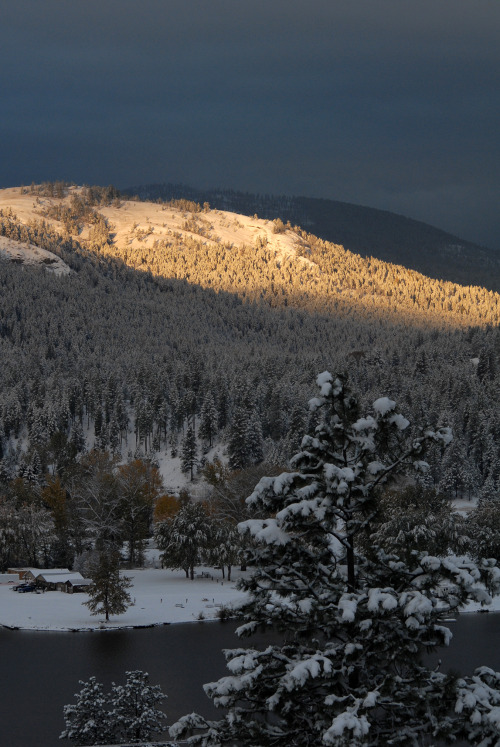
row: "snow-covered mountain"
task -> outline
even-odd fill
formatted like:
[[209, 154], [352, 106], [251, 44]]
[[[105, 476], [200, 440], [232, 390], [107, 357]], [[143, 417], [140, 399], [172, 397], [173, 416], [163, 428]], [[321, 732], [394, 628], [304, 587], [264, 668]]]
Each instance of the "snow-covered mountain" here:
[[[398, 400], [410, 421], [452, 424], [457, 435], [444, 467], [431, 473], [432, 481], [460, 491], [495, 489], [500, 453], [496, 415], [498, 395], [500, 295], [483, 288], [433, 280], [405, 267], [362, 257], [282, 222], [211, 209], [182, 199], [169, 204], [124, 200], [111, 188], [83, 188], [49, 185], [0, 190], [0, 237], [6, 250], [0, 253], [0, 465], [4, 475], [29, 474], [66, 459], [66, 439], [74, 450], [81, 448], [83, 428], [89, 444], [104, 449], [155, 452], [160, 465], [173, 456], [178, 461], [187, 423], [194, 420], [199, 436], [203, 419], [210, 416], [210, 426], [198, 440], [207, 457], [212, 440], [241, 450], [241, 463], [252, 464], [262, 458], [281, 464], [294, 452], [308, 424], [307, 402], [317, 373], [324, 370], [346, 371], [367, 402], [387, 394]], [[58, 264], [67, 274], [45, 271]], [[39, 260], [40, 270], [29, 262]]]
[[[84, 249], [121, 262], [134, 269], [162, 277], [188, 281], [204, 288], [233, 293], [246, 302], [263, 302], [273, 307], [292, 307], [325, 314], [373, 316], [403, 321], [407, 324], [458, 326], [493, 324], [500, 322], [500, 297], [483, 289], [430, 279], [403, 266], [363, 257], [283, 222], [280, 218], [269, 220], [214, 209], [181, 199], [166, 204], [119, 199], [112, 191], [104, 200], [101, 192], [75, 187], [62, 187], [58, 190], [17, 188], [0, 191], [0, 207], [6, 215], [11, 211], [23, 226], [47, 224], [60, 238], [75, 240]], [[12, 261], [28, 262], [27, 249], [12, 242], [17, 238], [14, 232], [9, 238]], [[49, 258], [29, 251], [29, 261], [51, 262]]]

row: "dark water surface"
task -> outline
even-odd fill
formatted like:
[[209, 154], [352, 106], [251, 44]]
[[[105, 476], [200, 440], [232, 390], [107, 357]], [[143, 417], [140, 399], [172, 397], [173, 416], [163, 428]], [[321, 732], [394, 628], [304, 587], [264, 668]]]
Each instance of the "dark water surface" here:
[[63, 705], [75, 702], [74, 694], [80, 690], [79, 680], [86, 680], [93, 675], [108, 688], [112, 681], [125, 682], [125, 670], [140, 669], [149, 673], [151, 683], [160, 685], [169, 698], [163, 704], [168, 723], [193, 710], [210, 717], [219, 714], [202, 690], [203, 683], [216, 679], [227, 671], [222, 649], [238, 646], [234, 623], [217, 623], [170, 624], [159, 628], [117, 631], [65, 633], [0, 630], [0, 747], [61, 747], [71, 743], [57, 738], [64, 727]]
[[[222, 649], [242, 645], [234, 634], [235, 624], [214, 622], [181, 624], [149, 629], [102, 632], [61, 633], [0, 630], [0, 747], [61, 747], [70, 743], [57, 737], [64, 727], [62, 713], [63, 705], [74, 702], [74, 694], [81, 689], [77, 681], [94, 675], [108, 687], [112, 681], [124, 683], [126, 670], [139, 669], [149, 672], [151, 684], [160, 684], [168, 696], [165, 707], [169, 724], [184, 714], [195, 711], [209, 717], [219, 714], [202, 690], [202, 685], [227, 673]], [[455, 637], [449, 649], [440, 649], [443, 670], [453, 669], [469, 675], [476, 666], [484, 664], [500, 672], [500, 613], [463, 615], [457, 622], [449, 623]]]

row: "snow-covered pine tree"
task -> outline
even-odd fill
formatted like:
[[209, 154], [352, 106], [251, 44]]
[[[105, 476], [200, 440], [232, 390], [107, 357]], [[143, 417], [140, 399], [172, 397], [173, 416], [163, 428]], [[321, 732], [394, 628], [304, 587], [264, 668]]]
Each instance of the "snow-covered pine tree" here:
[[74, 448], [77, 453], [81, 453], [85, 450], [86, 444], [85, 435], [84, 435], [82, 426], [79, 421], [75, 421], [71, 429], [71, 433], [70, 437], [69, 442]]
[[192, 482], [194, 475], [194, 469], [197, 463], [197, 447], [195, 433], [194, 429], [191, 423], [188, 426], [185, 436], [182, 443], [181, 460], [181, 469], [183, 473], [189, 473]]
[[314, 433], [303, 438], [301, 451], [291, 462], [296, 471], [261, 480], [247, 501], [270, 518], [249, 520], [240, 525], [258, 543], [253, 555], [254, 574], [240, 585], [251, 597], [238, 613], [244, 623], [238, 630], [240, 637], [264, 628], [280, 635], [280, 643], [271, 643], [262, 650], [249, 646], [226, 652], [229, 675], [204, 687], [216, 706], [228, 709], [222, 720], [209, 722], [195, 714], [184, 717], [169, 730], [174, 739], [198, 730], [190, 739], [191, 745], [272, 745], [276, 747], [317, 747], [321, 745], [431, 745], [443, 738], [466, 738], [470, 744], [493, 744], [500, 738], [500, 676], [485, 668], [476, 671], [473, 680], [458, 679], [428, 668], [422, 661], [423, 652], [448, 643], [451, 635], [443, 620], [471, 598], [488, 603], [489, 592], [500, 590], [500, 572], [491, 560], [474, 563], [469, 558], [450, 555], [440, 557], [418, 550], [403, 559], [374, 545], [365, 557], [358, 547], [357, 535], [370, 529], [380, 492], [408, 467], [425, 470], [424, 453], [427, 444], [446, 444], [452, 439], [449, 428], [425, 429], [406, 437], [408, 422], [386, 396], [374, 401], [372, 412], [363, 417], [343, 377], [324, 372], [316, 379], [321, 392], [309, 405], [321, 415]]
[[64, 705], [64, 717], [66, 728], [60, 735], [60, 739], [67, 739], [78, 745], [106, 745], [110, 740], [114, 732], [111, 716], [106, 709], [107, 699], [104, 693], [102, 684], [93, 676], [87, 681], [79, 681], [82, 688], [80, 692], [75, 694], [76, 704]]
[[64, 716], [66, 728], [60, 735], [60, 739], [68, 739], [78, 745], [103, 745], [111, 742], [141, 743], [166, 729], [164, 713], [155, 706], [167, 697], [161, 690], [160, 686], [149, 685], [149, 675], [139, 670], [126, 672], [126, 684], [122, 685], [113, 684], [110, 694], [104, 693], [102, 684], [92, 677], [87, 681], [80, 681], [83, 690], [75, 694], [77, 703], [64, 706]]
[[204, 399], [201, 410], [200, 416], [199, 437], [208, 443], [210, 449], [212, 446], [213, 438], [217, 430], [217, 420], [218, 422], [217, 411], [213, 396], [211, 391], [208, 391]]
[[182, 568], [185, 572], [187, 578], [194, 579], [194, 569], [200, 560], [200, 555], [210, 547], [211, 541], [211, 532], [210, 521], [202, 504], [190, 501], [186, 501], [172, 519], [167, 519], [157, 523], [155, 529], [155, 537], [158, 549], [162, 551], [160, 556], [163, 566], [174, 569]]
[[121, 436], [121, 432], [119, 424], [115, 417], [113, 416], [110, 421], [108, 428], [108, 442], [111, 449], [114, 454], [120, 454]]
[[263, 441], [261, 425], [257, 414], [251, 406], [247, 407], [238, 405], [235, 409], [230, 429], [228, 448], [229, 464], [231, 470], [236, 470], [243, 469], [253, 464], [257, 464], [261, 462], [263, 458]]
[[155, 706], [167, 697], [158, 685], [150, 685], [149, 680], [149, 674], [140, 670], [126, 672], [126, 685], [117, 685], [113, 683], [109, 700], [111, 707], [110, 717], [116, 732], [116, 737], [122, 742], [132, 743], [143, 742], [166, 729], [164, 713]]
[[254, 409], [249, 415], [247, 425], [247, 432], [246, 436], [250, 460], [250, 464], [257, 464], [263, 461], [263, 444], [262, 427], [257, 413]]
[[244, 547], [243, 540], [235, 525], [227, 521], [213, 521], [211, 545], [206, 555], [206, 561], [208, 565], [220, 567], [222, 571], [222, 577], [225, 578], [225, 569], [227, 566], [227, 580], [231, 582], [231, 571], [233, 566], [241, 562], [244, 554]]
[[235, 407], [230, 427], [228, 447], [227, 447], [229, 458], [229, 466], [231, 470], [238, 470], [246, 467], [251, 463], [250, 456], [250, 451], [248, 441], [248, 411], [243, 407], [239, 405]]

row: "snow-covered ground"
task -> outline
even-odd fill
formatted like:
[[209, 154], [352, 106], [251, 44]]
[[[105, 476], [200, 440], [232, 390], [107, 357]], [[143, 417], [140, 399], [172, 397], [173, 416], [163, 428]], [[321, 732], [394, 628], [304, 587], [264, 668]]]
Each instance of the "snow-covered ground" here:
[[66, 275], [70, 273], [70, 269], [68, 265], [54, 253], [31, 244], [18, 242], [10, 239], [4, 236], [0, 236], [0, 259], [5, 259], [22, 265], [43, 266], [46, 270], [58, 275]]
[[56, 591], [49, 591], [42, 593], [18, 593], [12, 590], [12, 585], [0, 584], [0, 625], [27, 630], [104, 630], [195, 621], [199, 619], [200, 613], [208, 620], [214, 619], [220, 606], [231, 606], [244, 598], [244, 594], [236, 589], [235, 582], [242, 574], [238, 569], [233, 569], [231, 582], [222, 579], [221, 571], [203, 567], [197, 567], [194, 581], [185, 578], [184, 572], [153, 568], [139, 569], [123, 572], [132, 579], [133, 585], [129, 592], [134, 602], [123, 615], [112, 616], [107, 624], [103, 615], [91, 616], [90, 611], [82, 604], [89, 596], [84, 593], [68, 594]]
[[[134, 603], [123, 615], [113, 616], [107, 624], [103, 615], [91, 616], [87, 607], [82, 604], [89, 596], [84, 593], [71, 594], [55, 591], [40, 593], [15, 593], [9, 584], [0, 583], [0, 625], [25, 630], [80, 631], [89, 630], [105, 630], [196, 621], [202, 615], [207, 620], [215, 619], [220, 606], [230, 607], [242, 601], [245, 595], [236, 589], [235, 581], [243, 575], [239, 569], [233, 569], [231, 582], [222, 579], [221, 571], [206, 567], [197, 567], [194, 581], [185, 578], [184, 572], [153, 568], [139, 569], [123, 572], [132, 579], [133, 587], [129, 590]], [[500, 612], [500, 595], [485, 610]], [[470, 603], [464, 612], [477, 612], [482, 608], [479, 604]]]
[[[199, 471], [195, 473], [195, 481], [191, 482], [188, 474], [183, 474], [181, 468], [181, 460], [180, 456], [174, 458], [170, 455], [170, 451], [163, 446], [161, 451], [155, 453], [155, 458], [158, 464], [158, 469], [163, 481], [163, 485], [166, 493], [178, 495], [181, 489], [185, 488], [191, 496], [202, 499], [207, 497], [208, 486], [202, 477]], [[225, 444], [221, 442], [215, 445], [204, 455], [207, 462], [213, 462], [216, 458], [224, 464], [228, 461]], [[133, 444], [135, 438], [134, 434], [129, 432], [127, 445], [122, 449], [122, 453], [127, 454], [127, 449], [131, 450], [129, 444]], [[198, 457], [201, 453], [201, 444], [198, 438], [197, 443], [197, 449]]]

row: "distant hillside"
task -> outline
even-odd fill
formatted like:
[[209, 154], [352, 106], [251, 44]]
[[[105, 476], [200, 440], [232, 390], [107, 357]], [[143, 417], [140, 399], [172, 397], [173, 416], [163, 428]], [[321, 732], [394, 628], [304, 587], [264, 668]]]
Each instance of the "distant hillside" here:
[[41, 220], [62, 236], [71, 237], [87, 250], [122, 262], [130, 268], [161, 277], [187, 281], [203, 288], [235, 294], [246, 303], [264, 304], [273, 308], [291, 308], [338, 317], [377, 320], [422, 327], [463, 327], [500, 324], [500, 295], [478, 286], [463, 286], [450, 282], [431, 279], [413, 270], [374, 258], [365, 258], [298, 228], [292, 229], [280, 219], [269, 220], [210, 208], [185, 199], [162, 203], [121, 200], [115, 193], [107, 195], [107, 188], [80, 188], [72, 186], [64, 189], [58, 197], [45, 187], [37, 193], [25, 188], [0, 191], [0, 209], [4, 209], [6, 239], [20, 239], [17, 220], [27, 225]]
[[164, 183], [128, 188], [125, 193], [131, 195], [135, 194], [144, 200], [187, 198], [200, 203], [209, 202], [213, 208], [271, 219], [279, 218], [301, 227], [321, 238], [343, 246], [347, 249], [367, 257], [371, 256], [412, 269], [434, 278], [447, 280], [465, 285], [478, 285], [500, 292], [500, 252], [466, 241], [422, 222], [389, 212], [347, 203], [324, 199], [250, 194], [228, 190], [200, 190], [183, 185]]
[[280, 219], [268, 220], [208, 208], [183, 200], [168, 204], [125, 201], [111, 188], [80, 188], [50, 183], [0, 191], [0, 485], [19, 486], [13, 479], [40, 480], [48, 468], [62, 470], [72, 454], [81, 454], [87, 443], [120, 455], [149, 454], [156, 460], [178, 459], [188, 424], [194, 422], [205, 459], [211, 436], [228, 449], [240, 449], [239, 433], [246, 432], [239, 462], [245, 467], [264, 459], [281, 466], [298, 447], [304, 430], [315, 425], [306, 406], [316, 374], [325, 370], [347, 372], [366, 405], [381, 396], [395, 397], [412, 423], [451, 425], [456, 437], [442, 463], [438, 447], [429, 457], [431, 468], [425, 482], [451, 494], [497, 496], [500, 491], [500, 435], [497, 415], [500, 405], [500, 295], [480, 288], [433, 280], [401, 266], [364, 258], [300, 230], [288, 229]]

